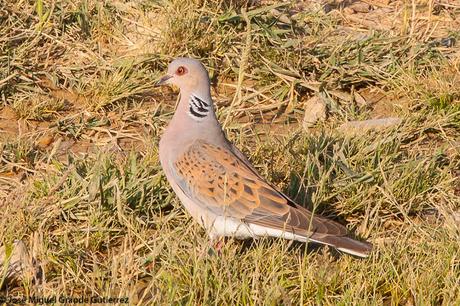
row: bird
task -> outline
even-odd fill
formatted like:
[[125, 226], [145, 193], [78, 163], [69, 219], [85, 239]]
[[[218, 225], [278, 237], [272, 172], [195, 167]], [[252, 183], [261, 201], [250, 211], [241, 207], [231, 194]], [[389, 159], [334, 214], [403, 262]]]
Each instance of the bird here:
[[155, 86], [172, 85], [179, 89], [180, 98], [175, 111], [159, 142], [159, 157], [162, 168], [169, 183], [183, 205], [193, 218], [197, 222], [206, 230], [212, 243], [221, 241], [226, 237], [233, 237], [239, 239], [266, 237], [276, 237], [303, 242], [312, 242], [333, 247], [338, 250], [351, 255], [364, 258], [371, 253], [372, 245], [349, 237], [346, 227], [337, 222], [315, 214], [292, 200], [261, 176], [245, 155], [233, 144], [228, 140], [216, 115], [210, 89], [210, 79], [206, 68], [198, 59], [179, 57], [169, 63], [166, 75], [160, 78]]

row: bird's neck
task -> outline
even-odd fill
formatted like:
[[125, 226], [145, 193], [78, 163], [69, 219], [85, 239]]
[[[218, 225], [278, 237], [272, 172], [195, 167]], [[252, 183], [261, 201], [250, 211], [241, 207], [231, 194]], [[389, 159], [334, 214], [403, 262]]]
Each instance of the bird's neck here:
[[[221, 126], [216, 117], [212, 100], [210, 93], [205, 91], [198, 92], [188, 91], [181, 91], [180, 101], [166, 131], [168, 133], [168, 137], [179, 138], [183, 135], [187, 135], [187, 139], [192, 133], [196, 138], [205, 139], [209, 135], [216, 135], [220, 133], [222, 129]], [[174, 127], [174, 129], [170, 129], [170, 127]]]

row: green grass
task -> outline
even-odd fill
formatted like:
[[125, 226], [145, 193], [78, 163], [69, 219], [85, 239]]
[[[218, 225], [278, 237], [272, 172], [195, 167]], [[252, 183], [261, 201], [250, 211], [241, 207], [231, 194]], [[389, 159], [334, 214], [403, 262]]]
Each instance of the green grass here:
[[[17, 281], [0, 279], [0, 296], [95, 296], [129, 297], [130, 304], [369, 305], [460, 305], [460, 109], [458, 41], [454, 47], [442, 46], [442, 38], [458, 38], [460, 8], [454, 0], [444, 5], [428, 0], [414, 2], [394, 1], [387, 7], [371, 0], [373, 11], [351, 14], [345, 9], [326, 12], [318, 2], [265, 2], [255, 5], [244, 1], [93, 1], [55, 2], [41, 0], [0, 4], [0, 244], [10, 248], [14, 240], [22, 240], [42, 273], [36, 280], [28, 274]], [[172, 90], [152, 87], [175, 56], [191, 56], [201, 59], [210, 70], [218, 115], [230, 139], [247, 154], [261, 173], [296, 201], [346, 225], [353, 232], [374, 244], [375, 249], [370, 258], [363, 260], [339, 254], [335, 250], [274, 239], [247, 241], [229, 240], [219, 257], [207, 254], [210, 244], [205, 232], [187, 215], [165, 178], [158, 161], [158, 141], [173, 112], [177, 96]], [[404, 121], [394, 128], [350, 136], [336, 129], [345, 121], [398, 116]], [[301, 124], [308, 99], [319, 93], [328, 107], [328, 119], [305, 131]]]

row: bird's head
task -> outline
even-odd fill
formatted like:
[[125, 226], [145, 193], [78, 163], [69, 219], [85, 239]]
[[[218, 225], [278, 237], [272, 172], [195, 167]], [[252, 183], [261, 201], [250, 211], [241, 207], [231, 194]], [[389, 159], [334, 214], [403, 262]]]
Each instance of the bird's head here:
[[167, 73], [157, 82], [157, 86], [164, 85], [168, 84], [177, 86], [181, 91], [185, 91], [189, 92], [203, 85], [209, 86], [209, 77], [207, 71], [200, 61], [194, 59], [188, 58], [177, 58], [171, 62], [168, 66]]

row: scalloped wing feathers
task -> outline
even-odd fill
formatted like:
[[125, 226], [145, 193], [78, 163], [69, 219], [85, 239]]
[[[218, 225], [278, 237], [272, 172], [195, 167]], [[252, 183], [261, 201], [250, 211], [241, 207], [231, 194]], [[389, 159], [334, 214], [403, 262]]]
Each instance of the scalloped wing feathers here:
[[202, 140], [196, 140], [189, 147], [174, 163], [180, 187], [204, 209], [208, 209], [217, 215], [224, 216], [275, 229], [280, 229], [317, 240], [321, 241], [331, 236], [345, 236], [347, 232], [346, 228], [336, 222], [316, 216], [312, 217], [312, 213], [306, 209], [294, 203], [283, 194], [279, 192], [257, 174], [254, 168], [247, 166], [245, 161], [241, 160], [237, 155], [223, 147], [213, 145]]

